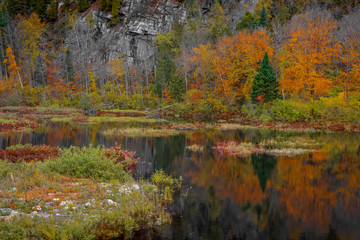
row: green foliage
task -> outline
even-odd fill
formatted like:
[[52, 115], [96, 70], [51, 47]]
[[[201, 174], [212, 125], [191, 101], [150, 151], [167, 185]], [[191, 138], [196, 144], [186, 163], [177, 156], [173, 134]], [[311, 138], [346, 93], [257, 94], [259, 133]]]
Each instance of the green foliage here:
[[4, 239], [12, 240], [25, 239], [93, 239], [96, 237], [91, 233], [94, 219], [90, 218], [85, 218], [80, 214], [70, 219], [56, 220], [55, 217], [46, 218], [35, 216], [20, 215], [13, 218], [9, 221], [0, 220], [0, 232], [1, 236], [5, 237]]
[[176, 66], [174, 60], [176, 56], [180, 53], [180, 39], [182, 34], [183, 28], [179, 23], [175, 23], [173, 28], [171, 32], [163, 34], [158, 34], [155, 43], [157, 47], [157, 62], [156, 66], [157, 68], [155, 84], [155, 92], [160, 98], [162, 95], [162, 90], [166, 87], [168, 87], [170, 92], [170, 96], [172, 96], [176, 99], [180, 99], [182, 94], [184, 91], [184, 84], [181, 78], [176, 73]]
[[266, 10], [264, 6], [263, 7], [260, 15], [259, 24], [257, 24], [261, 27], [266, 27], [270, 24], [269, 23]]
[[280, 97], [279, 90], [278, 91], [279, 84], [277, 80], [272, 67], [270, 64], [267, 53], [265, 53], [260, 69], [258, 73], [255, 77], [253, 82], [252, 91], [250, 95], [251, 99], [253, 103], [266, 102], [270, 102]]
[[311, 112], [309, 105], [302, 106], [298, 104], [293, 102], [280, 100], [276, 100], [272, 106], [271, 108], [272, 116], [272, 120], [285, 121], [310, 120], [311, 116], [310, 112]]
[[5, 28], [7, 26], [8, 22], [7, 16], [1, 11], [0, 12], [0, 26], [1, 28]]
[[74, 67], [73, 65], [71, 53], [69, 49], [67, 49], [65, 53], [65, 64], [66, 76], [65, 76], [67, 81], [66, 81], [67, 83], [72, 82], [74, 81], [75, 73]]
[[56, 21], [57, 19], [57, 7], [56, 2], [55, 0], [51, 0], [50, 3], [50, 5], [47, 11], [47, 16], [50, 22], [51, 21]]
[[87, 110], [89, 110], [93, 108], [94, 106], [93, 99], [92, 101], [92, 96], [89, 94], [82, 94], [80, 98], [79, 105], [78, 103], [78, 108], [79, 108], [86, 111]]
[[172, 177], [167, 175], [163, 170], [158, 170], [151, 176], [151, 180], [154, 185], [158, 188], [160, 200], [163, 206], [167, 205], [173, 201], [173, 196], [176, 190], [180, 190], [181, 186], [182, 178], [176, 179]]
[[18, 13], [23, 14], [26, 12], [27, 6], [27, 0], [5, 0], [5, 4], [6, 8], [10, 15], [14, 16], [18, 14]]
[[175, 74], [171, 79], [170, 79], [167, 85], [169, 90], [170, 97], [176, 101], [180, 101], [182, 98], [186, 90], [185, 81], [183, 76]]
[[89, 0], [79, 0], [78, 4], [79, 10], [79, 12], [83, 12], [87, 10], [90, 6], [89, 2], [87, 1]]
[[70, 6], [70, 0], [64, 0], [64, 2], [61, 8], [61, 11], [64, 12], [68, 10]]
[[41, 19], [44, 19], [46, 15], [46, 4], [45, 0], [36, 0], [35, 5], [35, 9], [37, 13]]
[[77, 178], [91, 178], [96, 180], [107, 181], [115, 180], [117, 181], [124, 182], [128, 177], [128, 176], [124, 169], [122, 164], [115, 164], [115, 159], [106, 157], [104, 153], [100, 147], [84, 147], [80, 148], [76, 147], [70, 147], [69, 149], [65, 149], [61, 150], [60, 157], [54, 160], [46, 162], [47, 166], [51, 171]]
[[237, 30], [249, 29], [251, 30], [255, 28], [257, 24], [255, 17], [248, 11], [247, 10], [244, 16], [239, 24], [237, 24], [236, 29]]
[[119, 22], [120, 18], [120, 11], [122, 3], [122, 0], [113, 0], [112, 2], [112, 6], [111, 10], [112, 18], [110, 22], [110, 26], [116, 25]]
[[22, 102], [22, 96], [15, 92], [13, 93], [11, 93], [7, 94], [3, 100], [4, 104], [7, 106], [20, 106]]
[[212, 7], [210, 11], [210, 17], [209, 22], [208, 24], [210, 29], [210, 33], [209, 38], [212, 43], [215, 44], [220, 38], [229, 33], [228, 23], [223, 9], [221, 5], [217, 0], [214, 5]]

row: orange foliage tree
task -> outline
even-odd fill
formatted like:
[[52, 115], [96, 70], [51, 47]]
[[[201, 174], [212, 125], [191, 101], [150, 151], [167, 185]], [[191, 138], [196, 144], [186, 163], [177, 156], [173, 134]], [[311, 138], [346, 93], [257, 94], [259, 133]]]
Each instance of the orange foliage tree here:
[[334, 60], [339, 56], [339, 45], [336, 41], [335, 32], [337, 25], [329, 13], [319, 13], [315, 14], [310, 12], [303, 15], [298, 15], [294, 17], [287, 27], [287, 38], [278, 53], [278, 58], [280, 74], [280, 82], [281, 88], [286, 93], [293, 94], [297, 94], [307, 99], [311, 98], [314, 99], [328, 92], [333, 82], [331, 81], [334, 64]]
[[238, 100], [243, 97], [248, 98], [251, 90], [253, 78], [256, 74], [266, 51], [271, 58], [274, 54], [274, 50], [270, 43], [270, 38], [264, 30], [259, 30], [252, 33], [246, 29], [232, 37], [223, 38], [219, 43], [216, 50], [216, 56], [212, 60], [218, 89], [223, 95], [227, 95]]
[[8, 44], [8, 48], [6, 50], [6, 57], [4, 61], [5, 64], [8, 64], [8, 72], [9, 76], [7, 80], [3, 80], [2, 84], [0, 84], [0, 93], [2, 93], [10, 91], [13, 89], [17, 90], [17, 89], [19, 85], [23, 88], [23, 84], [22, 79], [20, 73], [21, 69], [18, 65], [16, 61], [15, 56], [11, 47]]

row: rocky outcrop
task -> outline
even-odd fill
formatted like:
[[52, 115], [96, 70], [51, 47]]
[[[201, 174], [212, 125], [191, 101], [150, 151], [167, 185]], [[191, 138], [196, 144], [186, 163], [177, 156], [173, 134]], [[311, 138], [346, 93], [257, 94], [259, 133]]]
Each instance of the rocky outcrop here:
[[[68, 46], [73, 46], [74, 52], [78, 49], [78, 53], [85, 55], [81, 58], [86, 59], [91, 56], [92, 61], [105, 61], [115, 58], [121, 53], [130, 67], [134, 63], [143, 67], [150, 71], [155, 63], [155, 49], [153, 42], [157, 33], [169, 32], [176, 20], [186, 25], [187, 11], [184, 5], [180, 5], [176, 0], [124, 0], [121, 9], [120, 20], [118, 24], [112, 27], [108, 27], [112, 17], [111, 13], [100, 11], [97, 7], [93, 7], [78, 18], [76, 34], [85, 35], [81, 37], [72, 35], [67, 36]], [[253, 9], [258, 0], [224, 0], [222, 4], [229, 21], [231, 30], [235, 30], [236, 25], [241, 19], [247, 9]], [[204, 0], [199, 7], [199, 12], [205, 21], [215, 0]], [[87, 19], [91, 13], [93, 23], [89, 31], [89, 23]], [[79, 65], [83, 64], [85, 60], [78, 62]], [[83, 43], [80, 45], [81, 39], [83, 39]], [[93, 43], [89, 45], [89, 40]], [[81, 47], [85, 48], [80, 51]]]
[[95, 8], [86, 13], [78, 20], [78, 24], [86, 24], [85, 18], [87, 14], [92, 14], [92, 19], [94, 23], [93, 40], [97, 43], [101, 45], [105, 42], [106, 54], [102, 54], [104, 58], [111, 59], [118, 56], [120, 52], [126, 59], [129, 64], [134, 63], [145, 65], [149, 70], [154, 64], [154, 59], [155, 49], [153, 45], [153, 41], [156, 37], [156, 33], [166, 32], [170, 31], [175, 21], [185, 22], [186, 18], [186, 11], [184, 7], [179, 5], [176, 0], [126, 0], [122, 3], [120, 22], [115, 26], [110, 28], [108, 24], [112, 17], [110, 13], [103, 12]]

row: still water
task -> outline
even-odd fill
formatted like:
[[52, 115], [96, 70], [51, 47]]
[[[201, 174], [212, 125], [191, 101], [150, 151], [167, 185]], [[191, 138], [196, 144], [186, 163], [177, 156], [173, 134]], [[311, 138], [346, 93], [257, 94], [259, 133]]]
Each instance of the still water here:
[[[10, 145], [30, 143], [34, 145], [45, 144], [64, 147], [72, 145], [82, 146], [91, 144], [96, 145], [113, 146], [116, 142], [126, 149], [135, 150], [141, 159], [136, 178], [147, 178], [157, 169], [162, 169], [175, 176], [183, 176], [183, 193], [173, 205], [171, 211], [173, 222], [169, 229], [164, 229], [159, 233], [154, 233], [153, 238], [170, 239], [327, 239], [360, 239], [360, 135], [345, 133], [291, 133], [279, 131], [248, 129], [226, 131], [214, 130], [200, 131], [166, 137], [143, 137], [105, 136], [102, 132], [107, 129], [145, 126], [141, 124], [104, 124], [92, 125], [44, 122], [39, 129], [31, 132], [0, 134], [0, 147], [5, 148]], [[222, 155], [212, 148], [218, 141], [243, 141], [257, 143], [265, 139], [280, 138], [293, 138], [299, 136], [313, 139], [323, 144], [315, 152], [292, 156], [253, 155], [248, 157], [231, 157]], [[203, 146], [204, 152], [191, 152], [186, 147], [195, 144]]]

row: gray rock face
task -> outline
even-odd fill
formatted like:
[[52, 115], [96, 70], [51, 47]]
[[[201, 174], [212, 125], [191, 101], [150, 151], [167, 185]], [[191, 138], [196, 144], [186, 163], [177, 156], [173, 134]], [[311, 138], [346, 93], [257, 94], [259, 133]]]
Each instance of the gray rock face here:
[[[94, 27], [93, 38], [95, 42], [100, 44], [105, 43], [106, 52], [103, 56], [104, 60], [112, 59], [116, 57], [121, 53], [126, 59], [129, 65], [133, 63], [144, 65], [149, 69], [153, 66], [155, 50], [153, 43], [157, 33], [167, 32], [171, 30], [172, 26], [176, 20], [184, 23], [186, 19], [186, 11], [184, 7], [179, 5], [175, 0], [162, 0], [158, 1], [154, 0], [125, 0], [122, 5], [119, 24], [110, 28], [108, 24], [112, 17], [110, 13], [106, 13], [95, 9], [91, 10], [92, 18], [94, 22]], [[85, 23], [85, 14], [78, 20], [78, 24]]]
[[[150, 71], [153, 67], [155, 63], [155, 48], [153, 42], [157, 33], [169, 32], [176, 21], [186, 24], [187, 12], [184, 5], [180, 6], [176, 0], [124, 0], [121, 9], [120, 20], [118, 24], [113, 27], [108, 27], [112, 17], [111, 13], [101, 11], [96, 8], [82, 14], [76, 21], [76, 29], [67, 37], [67, 45], [71, 47], [75, 55], [82, 59], [78, 61], [77, 65], [83, 65], [89, 57], [92, 61], [103, 62], [118, 57], [120, 53], [125, 57], [128, 66], [135, 64]], [[249, 10], [252, 10], [256, 4], [257, 0], [223, 0], [223, 7], [230, 23], [230, 29], [234, 31], [237, 23], [239, 23], [246, 10], [245, 5], [247, 5]], [[214, 1], [212, 0], [204, 0], [200, 6], [200, 14], [206, 20]], [[91, 14], [93, 23], [90, 27], [87, 18]]]

